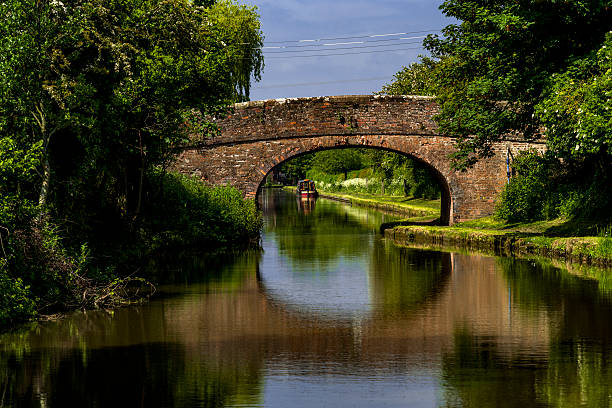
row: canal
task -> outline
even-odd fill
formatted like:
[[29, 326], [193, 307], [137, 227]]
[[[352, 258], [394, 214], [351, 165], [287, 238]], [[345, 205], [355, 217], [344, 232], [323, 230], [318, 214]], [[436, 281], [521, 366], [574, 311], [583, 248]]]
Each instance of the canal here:
[[254, 407], [612, 407], [612, 297], [610, 281], [591, 279], [538, 262], [471, 254], [398, 247], [380, 236], [378, 226], [394, 217], [324, 199], [303, 202], [285, 191], [262, 192], [265, 225], [262, 235], [262, 250], [232, 255], [181, 260], [158, 271], [165, 281], [159, 285], [156, 297], [146, 304], [112, 311], [83, 311], [56, 321], [36, 323], [0, 336], [0, 406], [47, 407]]

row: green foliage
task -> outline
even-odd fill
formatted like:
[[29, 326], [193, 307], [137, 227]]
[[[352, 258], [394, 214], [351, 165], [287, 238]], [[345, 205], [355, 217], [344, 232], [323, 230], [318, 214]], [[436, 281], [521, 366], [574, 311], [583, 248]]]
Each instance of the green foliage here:
[[536, 107], [536, 115], [546, 127], [546, 135], [549, 148], [559, 157], [566, 159], [579, 159], [589, 156], [610, 155], [612, 142], [612, 33], [608, 33], [605, 40], [599, 49], [581, 58], [573, 60], [565, 71], [551, 76], [545, 96]]
[[[38, 168], [42, 177], [29, 193], [40, 197], [41, 211], [46, 211], [47, 195], [55, 204], [93, 195], [104, 189], [105, 203], [128, 218], [138, 217], [142, 205], [144, 173], [157, 165], [166, 166], [175, 155], [175, 147], [186, 141], [189, 128], [184, 123], [195, 115], [218, 114], [229, 103], [247, 98], [251, 77], [258, 79], [263, 67], [261, 48], [262, 38], [257, 15], [252, 7], [240, 6], [229, 0], [216, 2], [207, 8], [197, 6], [187, 0], [106, 2], [98, 0], [68, 3], [41, 1], [34, 6], [24, 0], [10, 0], [0, 5], [0, 13], [6, 17], [0, 25], [0, 136], [11, 138], [18, 151], [37, 145], [41, 149]], [[55, 217], [72, 217], [63, 211], [63, 205], [55, 205]], [[87, 223], [87, 219], [76, 219], [79, 224]], [[73, 195], [76, 185], [82, 190]]]
[[529, 151], [523, 152], [517, 156], [513, 164], [517, 174], [506, 186], [502, 193], [501, 198], [496, 210], [496, 217], [512, 222], [521, 221], [529, 221], [540, 219], [544, 216], [542, 202], [547, 189], [546, 182], [548, 181], [547, 174], [547, 166], [537, 152]]
[[20, 147], [16, 141], [9, 137], [1, 137], [0, 142], [0, 225], [12, 230], [16, 226], [21, 225], [37, 213], [36, 196], [33, 192], [33, 187], [37, 185], [37, 169], [40, 164], [41, 150], [41, 144], [38, 143], [28, 147]]
[[431, 35], [423, 43], [437, 62], [433, 73], [434, 93], [441, 105], [441, 114], [436, 118], [443, 133], [459, 137], [459, 150], [455, 158], [458, 169], [473, 164], [478, 158], [492, 155], [492, 143], [519, 131], [528, 137], [537, 135], [541, 128], [535, 107], [551, 94], [547, 90], [553, 74], [564, 72], [571, 62], [585, 57], [602, 46], [606, 32], [610, 31], [612, 18], [608, 1], [586, 1], [572, 0], [561, 3], [541, 2], [512, 2], [505, 0], [495, 0], [484, 3], [476, 0], [446, 0], [441, 7], [443, 13], [459, 21], [443, 28], [443, 36]]
[[293, 158], [282, 163], [280, 171], [285, 174], [295, 182], [298, 180], [306, 178], [306, 173], [312, 166], [312, 162], [315, 154], [305, 154], [300, 156]]
[[437, 181], [431, 170], [425, 165], [400, 154], [379, 149], [359, 148], [345, 148], [339, 149], [327, 150], [300, 156], [283, 163], [281, 171], [293, 178], [310, 178], [319, 183], [319, 187], [329, 192], [381, 193], [393, 195], [401, 195], [418, 198], [435, 199], [440, 197], [440, 189]]
[[156, 199], [149, 201], [145, 210], [147, 222], [142, 225], [141, 237], [150, 251], [183, 246], [213, 250], [227, 249], [245, 245], [257, 241], [262, 224], [262, 220], [253, 200], [244, 199], [241, 192], [231, 187], [207, 187], [200, 180], [173, 173], [156, 175], [162, 178], [163, 190]]
[[229, 45], [229, 53], [230, 78], [234, 85], [234, 99], [241, 101], [248, 101], [252, 76], [256, 81], [260, 80], [264, 65], [262, 49], [263, 45], [263, 37], [261, 33], [259, 18], [256, 12], [256, 7], [237, 4], [234, 0], [219, 0], [208, 9], [207, 16], [212, 25], [218, 29], [215, 33], [216, 40]]
[[373, 169], [375, 174], [385, 185], [385, 192], [388, 194], [395, 194], [418, 198], [435, 199], [440, 197], [440, 188], [438, 182], [433, 174], [431, 169], [424, 164], [403, 155], [392, 152], [367, 149], [364, 153], [368, 159], [369, 165]]
[[319, 171], [330, 174], [336, 174], [343, 173], [346, 179], [348, 171], [362, 168], [362, 155], [355, 149], [335, 149], [331, 150], [325, 150], [316, 153], [312, 161], [312, 168]]
[[25, 285], [22, 279], [12, 277], [7, 264], [7, 260], [0, 258], [0, 327], [4, 327], [14, 321], [25, 320], [36, 315], [35, 301], [32, 297], [29, 287]]
[[427, 57], [421, 57], [419, 62], [414, 63], [402, 68], [402, 70], [396, 73], [392, 82], [383, 86], [382, 90], [377, 94], [398, 95], [418, 95], [433, 96], [435, 93], [435, 86], [433, 73], [436, 65], [436, 61]]
[[596, 161], [587, 160], [580, 162], [561, 162], [550, 154], [542, 156], [533, 151], [523, 152], [517, 156], [513, 164], [516, 174], [506, 186], [502, 193], [496, 209], [496, 217], [512, 222], [526, 222], [538, 220], [549, 220], [557, 217], [583, 219], [608, 219], [612, 205], [612, 189], [610, 185], [608, 171], [602, 170], [601, 164]]
[[[132, 273], [125, 265], [137, 263], [145, 253], [143, 242], [161, 232], [151, 229], [155, 222], [145, 217], [167, 218], [168, 214], [197, 217], [201, 225], [186, 224], [166, 225], [166, 232], [184, 244], [205, 235], [210, 243], [218, 236], [221, 242], [209, 246], [223, 247], [250, 238], [258, 231], [254, 206], [244, 202], [237, 192], [207, 192], [205, 205], [193, 186], [186, 189], [186, 202], [172, 201], [164, 206], [165, 212], [155, 212], [148, 201], [160, 198], [157, 168], [167, 168], [195, 125], [203, 134], [214, 132], [214, 126], [201, 120], [208, 115], [222, 115], [229, 103], [247, 99], [252, 79], [259, 80], [263, 64], [262, 47], [263, 38], [255, 8], [242, 6], [232, 0], [208, 1], [170, 0], [120, 1], [85, 0], [49, 1], [8, 0], [0, 3], [0, 138], [0, 230], [3, 238], [2, 281], [7, 293], [15, 293], [14, 299], [30, 295], [37, 311], [51, 312], [90, 304], [91, 296], [84, 296], [83, 288], [99, 290], [119, 278], [116, 286], [110, 286], [104, 299], [112, 299], [122, 283], [121, 273]], [[169, 203], [184, 209], [185, 202], [195, 205], [191, 213], [176, 211]], [[24, 313], [2, 306], [16, 317], [31, 315], [28, 305]], [[178, 228], [184, 225], [190, 230], [182, 236]], [[215, 235], [214, 228], [230, 231]]]

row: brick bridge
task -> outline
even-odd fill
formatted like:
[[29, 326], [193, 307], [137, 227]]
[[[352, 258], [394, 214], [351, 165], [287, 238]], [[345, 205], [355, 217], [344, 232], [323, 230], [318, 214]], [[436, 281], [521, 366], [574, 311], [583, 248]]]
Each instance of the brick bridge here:
[[431, 119], [440, 109], [432, 98], [420, 96], [336, 96], [329, 97], [267, 100], [242, 103], [233, 106], [228, 117], [217, 121], [221, 133], [213, 138], [206, 138], [200, 133], [191, 134], [191, 145], [182, 152], [175, 167], [185, 174], [196, 175], [211, 184], [229, 184], [243, 191], [247, 197], [255, 198], [266, 176], [276, 166], [293, 157], [318, 150], [351, 147], [370, 147], [402, 153], [428, 166], [438, 179], [442, 191], [441, 210], [441, 224], [449, 224], [492, 214], [497, 197], [506, 181], [506, 157], [508, 147], [514, 155], [519, 150], [531, 148], [543, 151], [546, 146], [541, 142], [506, 141], [495, 144], [493, 157], [480, 161], [471, 169], [463, 173], [451, 170], [449, 156], [454, 150], [456, 139], [439, 134], [437, 124]]

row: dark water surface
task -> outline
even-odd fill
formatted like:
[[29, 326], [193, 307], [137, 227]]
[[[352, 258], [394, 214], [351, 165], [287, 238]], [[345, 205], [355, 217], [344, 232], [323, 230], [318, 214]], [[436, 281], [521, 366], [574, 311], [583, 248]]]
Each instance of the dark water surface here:
[[159, 296], [145, 305], [118, 310], [77, 313], [59, 321], [40, 323], [0, 337], [0, 406], [67, 407], [218, 407], [229, 406], [318, 407], [612, 407], [612, 296], [604, 281], [598, 281], [527, 261], [396, 247], [375, 232], [379, 224], [391, 219], [379, 213], [320, 199], [316, 203], [299, 201], [292, 195], [281, 192], [263, 194], [265, 225], [262, 243], [264, 251], [204, 260], [188, 260], [159, 271], [174, 283], [159, 286]]

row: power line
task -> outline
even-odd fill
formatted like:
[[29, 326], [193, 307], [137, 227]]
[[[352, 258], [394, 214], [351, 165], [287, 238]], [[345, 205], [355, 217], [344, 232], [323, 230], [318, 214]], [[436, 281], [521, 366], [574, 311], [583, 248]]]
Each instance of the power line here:
[[390, 52], [408, 50], [418, 50], [423, 49], [420, 47], [413, 47], [409, 48], [404, 48], [384, 50], [367, 51], [344, 53], [330, 53], [322, 54], [300, 55], [295, 55], [279, 57], [266, 57], [266, 60], [273, 59], [279, 59], [302, 58], [317, 57], [332, 56], [353, 55], [375, 53]]
[[265, 49], [276, 49], [299, 48], [317, 47], [330, 46], [344, 45], [353, 44], [364, 44], [384, 42], [410, 40], [424, 38], [427, 36], [413, 36], [411, 37], [407, 37], [388, 39], [377, 40], [365, 41], [356, 41], [340, 43], [327, 43], [319, 44], [297, 45], [275, 46], [265, 46], [261, 48]]
[[[379, 44], [375, 45], [371, 45], [351, 47], [342, 47], [330, 49], [328, 50], [331, 51], [341, 50], [360, 49], [375, 48], [395, 46], [399, 44]], [[315, 50], [312, 49], [308, 50], [297, 50], [277, 51], [267, 52], [267, 54], [277, 54], [294, 53], [298, 53], [317, 52], [323, 50], [317, 49]], [[406, 44], [417, 44], [420, 42], [407, 42]]]
[[427, 29], [429, 30], [411, 31], [396, 33], [390, 33], [367, 35], [339, 37], [322, 38], [314, 39], [289, 40], [279, 41], [269, 41], [265, 43], [269, 44], [295, 43], [306, 42], [317, 42], [324, 41], [345, 40], [367, 38], [387, 37], [392, 36], [397, 36], [414, 34], [439, 32], [441, 29]]

